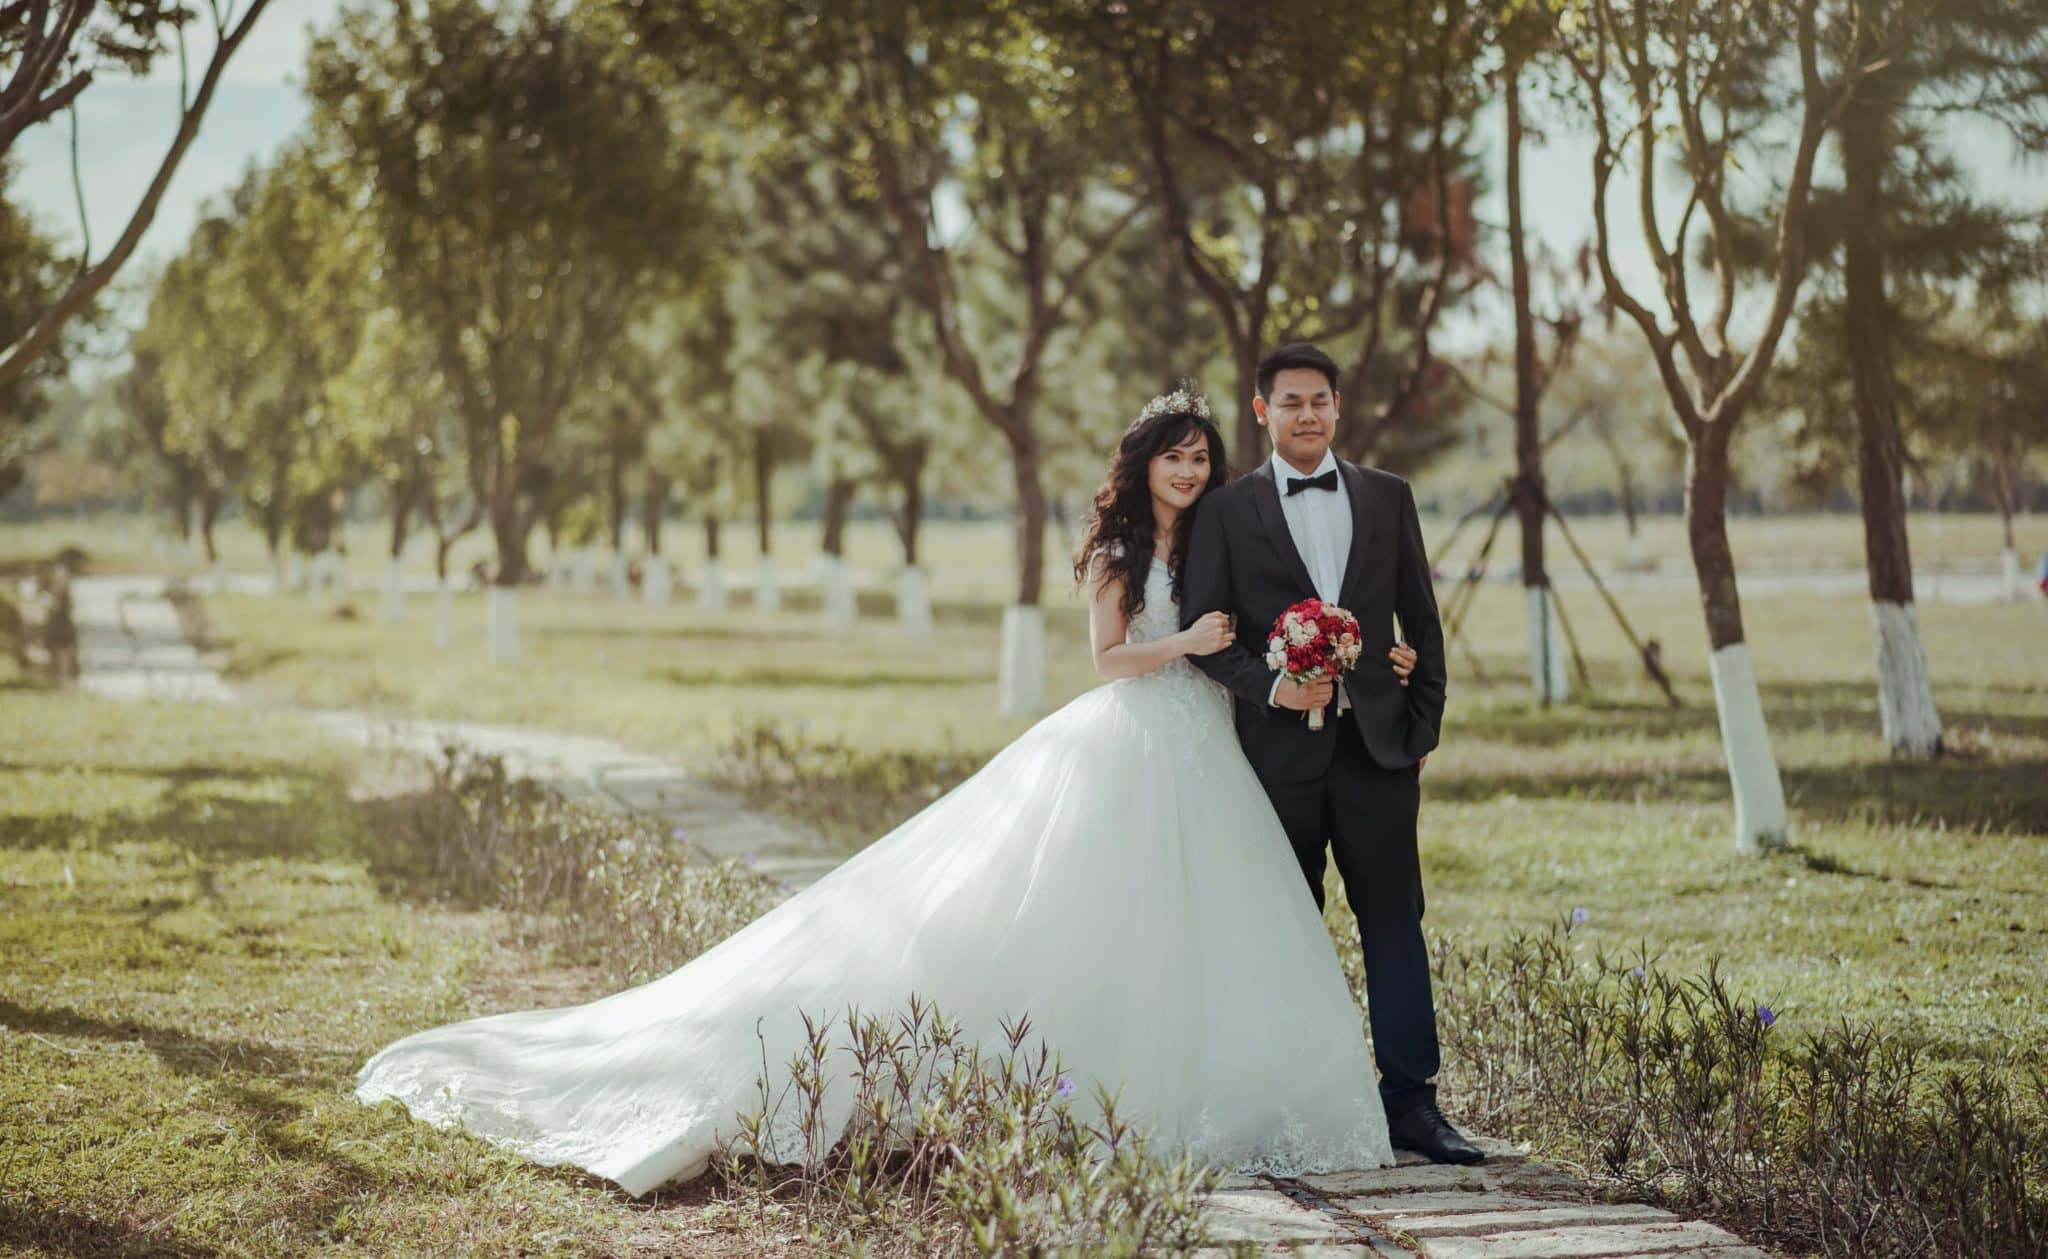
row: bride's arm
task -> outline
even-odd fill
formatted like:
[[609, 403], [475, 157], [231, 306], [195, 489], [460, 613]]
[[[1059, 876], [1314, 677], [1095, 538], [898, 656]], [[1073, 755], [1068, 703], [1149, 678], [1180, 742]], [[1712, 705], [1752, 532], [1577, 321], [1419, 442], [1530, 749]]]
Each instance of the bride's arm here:
[[1161, 639], [1139, 643], [1128, 642], [1128, 622], [1122, 610], [1124, 579], [1104, 572], [1100, 564], [1091, 589], [1090, 632], [1094, 668], [1105, 681], [1144, 675], [1198, 649], [1203, 631], [1200, 625]]

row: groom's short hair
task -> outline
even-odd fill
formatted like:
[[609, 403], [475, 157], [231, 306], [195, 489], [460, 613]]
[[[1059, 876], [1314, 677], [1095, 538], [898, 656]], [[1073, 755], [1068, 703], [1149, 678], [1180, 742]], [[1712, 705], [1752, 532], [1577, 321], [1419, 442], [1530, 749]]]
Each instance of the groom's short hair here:
[[1328, 380], [1333, 394], [1339, 391], [1339, 368], [1333, 359], [1315, 346], [1304, 341], [1281, 346], [1268, 353], [1257, 365], [1255, 376], [1257, 394], [1261, 397], [1269, 396], [1275, 378], [1281, 371], [1297, 368], [1309, 368], [1322, 372]]

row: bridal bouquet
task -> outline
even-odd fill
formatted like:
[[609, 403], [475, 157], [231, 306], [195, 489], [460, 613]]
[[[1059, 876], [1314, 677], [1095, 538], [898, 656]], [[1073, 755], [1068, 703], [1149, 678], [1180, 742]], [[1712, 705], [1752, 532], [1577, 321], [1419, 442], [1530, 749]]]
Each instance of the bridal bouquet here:
[[[1266, 663], [1295, 682], [1302, 683], [1352, 670], [1363, 653], [1358, 623], [1350, 611], [1310, 598], [1288, 608], [1276, 622], [1267, 641]], [[1324, 727], [1325, 710], [1318, 708], [1307, 712], [1309, 729], [1320, 730]]]

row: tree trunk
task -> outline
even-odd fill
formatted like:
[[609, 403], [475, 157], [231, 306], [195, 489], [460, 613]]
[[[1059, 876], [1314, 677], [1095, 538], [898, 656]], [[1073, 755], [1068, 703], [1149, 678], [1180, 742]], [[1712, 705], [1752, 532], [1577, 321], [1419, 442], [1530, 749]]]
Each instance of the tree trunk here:
[[754, 460], [756, 513], [759, 551], [765, 565], [771, 552], [773, 445], [773, 432], [765, 426], [756, 430]]
[[199, 505], [201, 539], [207, 562], [210, 566], [218, 562], [219, 556], [214, 535], [214, 531], [223, 499], [219, 493], [210, 490], [201, 493]]
[[918, 562], [918, 543], [924, 508], [924, 499], [922, 485], [922, 460], [915, 465], [909, 466], [899, 476], [903, 492], [903, 500], [897, 519], [897, 529], [903, 552], [903, 561], [906, 566], [915, 566]]
[[1506, 124], [1506, 196], [1514, 323], [1516, 460], [1515, 502], [1521, 537], [1521, 569], [1528, 626], [1532, 686], [1542, 706], [1567, 699], [1569, 685], [1559, 620], [1547, 576], [1544, 551], [1545, 499], [1542, 438], [1538, 410], [1542, 382], [1538, 380], [1530, 279], [1521, 192], [1522, 115], [1520, 105], [1521, 61], [1512, 58], [1503, 75]]
[[1858, 466], [1876, 654], [1883, 736], [1894, 754], [1937, 756], [1942, 748], [1941, 727], [1917, 625], [1903, 483], [1903, 458], [1892, 353], [1893, 333], [1879, 220], [1892, 112], [1878, 72], [1843, 116], [1840, 139], [1849, 225], [1844, 244], [1845, 334], [1858, 436]]
[[1013, 426], [1011, 444], [1017, 497], [1019, 588], [1017, 602], [1005, 610], [999, 670], [999, 709], [1010, 716], [1035, 712], [1042, 706], [1045, 674], [1044, 619], [1042, 600], [1046, 503], [1040, 477], [1039, 450], [1027, 416]]
[[493, 585], [507, 589], [516, 588], [523, 580], [526, 570], [525, 544], [527, 531], [516, 501], [516, 492], [508, 484], [493, 496], [489, 513], [490, 525], [497, 551], [498, 565]]
[[845, 529], [857, 489], [856, 482], [846, 478], [835, 478], [828, 486], [824, 508], [821, 549], [825, 555], [843, 558]]
[[1018, 557], [1020, 567], [1017, 605], [1035, 608], [1041, 604], [1044, 561], [1044, 537], [1047, 521], [1047, 506], [1040, 475], [1040, 454], [1035, 436], [1027, 423], [1019, 426], [1025, 437], [1012, 439], [1013, 471], [1017, 499]]
[[650, 466], [645, 470], [642, 497], [642, 529], [648, 554], [652, 556], [660, 554], [661, 532], [670, 490], [669, 478]]
[[1255, 468], [1267, 455], [1264, 431], [1252, 406], [1252, 399], [1258, 390], [1256, 370], [1259, 356], [1259, 346], [1252, 340], [1233, 347], [1236, 371], [1237, 392], [1232, 404], [1237, 410], [1236, 434], [1227, 456], [1239, 476]]
[[1729, 476], [1727, 444], [1731, 417], [1706, 424], [1689, 444], [1686, 472], [1686, 523], [1711, 651], [1710, 662], [1725, 756], [1735, 801], [1737, 849], [1740, 853], [1785, 846], [1788, 824], [1781, 780], [1764, 720], [1759, 691], [1744, 634], [1738, 588], [1725, 525]]
[[627, 453], [618, 443], [614, 443], [609, 455], [607, 470], [608, 524], [610, 546], [615, 555], [624, 550], [624, 528], [628, 513], [626, 486]]

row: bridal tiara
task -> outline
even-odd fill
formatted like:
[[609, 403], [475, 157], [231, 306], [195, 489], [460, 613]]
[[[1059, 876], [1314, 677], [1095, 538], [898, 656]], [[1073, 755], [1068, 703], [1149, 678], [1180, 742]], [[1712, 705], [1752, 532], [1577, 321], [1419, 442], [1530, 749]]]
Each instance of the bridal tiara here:
[[1206, 420], [1210, 418], [1210, 410], [1206, 398], [1192, 379], [1183, 378], [1173, 392], [1157, 396], [1147, 403], [1136, 419], [1140, 423], [1162, 414], [1191, 414]]

